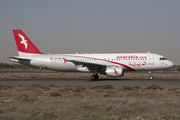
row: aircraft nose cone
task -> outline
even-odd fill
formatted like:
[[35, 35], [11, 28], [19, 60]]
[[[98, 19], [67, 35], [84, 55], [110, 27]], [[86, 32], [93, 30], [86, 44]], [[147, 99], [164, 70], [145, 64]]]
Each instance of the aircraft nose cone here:
[[173, 62], [169, 61], [169, 62], [168, 66], [171, 67], [173, 66]]

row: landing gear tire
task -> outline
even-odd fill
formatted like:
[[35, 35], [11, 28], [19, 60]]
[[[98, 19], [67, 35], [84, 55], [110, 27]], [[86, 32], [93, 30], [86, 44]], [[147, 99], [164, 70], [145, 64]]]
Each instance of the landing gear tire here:
[[95, 80], [96, 79], [95, 75], [92, 75], [91, 78], [91, 80]]
[[154, 78], [151, 76], [148, 78], [151, 80]]
[[95, 80], [99, 79], [99, 76], [97, 75], [92, 75], [91, 78], [91, 80]]
[[99, 79], [99, 76], [97, 75], [94, 76], [96, 77], [94, 78]]

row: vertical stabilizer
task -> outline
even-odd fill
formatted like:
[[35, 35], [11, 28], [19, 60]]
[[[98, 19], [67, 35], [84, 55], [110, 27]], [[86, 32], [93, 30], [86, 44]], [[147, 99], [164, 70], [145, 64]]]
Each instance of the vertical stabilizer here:
[[38, 54], [44, 54], [40, 52], [36, 47], [30, 40], [23, 32], [22, 30], [18, 29], [14, 29], [13, 31], [17, 47], [19, 54], [19, 56], [33, 55]]

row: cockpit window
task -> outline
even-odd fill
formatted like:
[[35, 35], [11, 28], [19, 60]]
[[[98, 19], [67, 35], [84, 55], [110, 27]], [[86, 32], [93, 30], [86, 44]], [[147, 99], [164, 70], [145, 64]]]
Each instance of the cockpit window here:
[[167, 58], [161, 57], [160, 60], [167, 60]]

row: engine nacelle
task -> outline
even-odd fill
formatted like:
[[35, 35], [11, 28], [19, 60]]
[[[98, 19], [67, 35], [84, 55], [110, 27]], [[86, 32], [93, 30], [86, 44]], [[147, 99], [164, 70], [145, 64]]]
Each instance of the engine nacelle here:
[[113, 68], [109, 67], [111, 68], [107, 68], [105, 72], [107, 76], [114, 77], [122, 77], [124, 74], [124, 72], [122, 68], [116, 67], [111, 67]]

